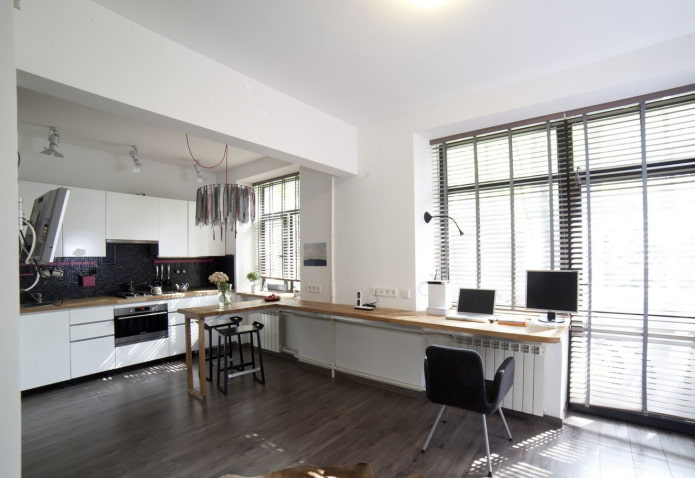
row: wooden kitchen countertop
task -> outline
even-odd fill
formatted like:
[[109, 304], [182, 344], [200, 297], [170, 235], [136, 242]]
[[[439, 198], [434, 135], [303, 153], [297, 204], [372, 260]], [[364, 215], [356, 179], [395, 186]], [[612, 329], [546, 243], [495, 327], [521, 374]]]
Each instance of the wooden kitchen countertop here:
[[20, 313], [21, 315], [79, 308], [120, 305], [126, 306], [129, 304], [185, 298], [201, 296], [214, 295], [218, 293], [217, 289], [207, 289], [183, 292], [175, 292], [158, 295], [154, 295], [140, 296], [132, 298], [121, 298], [117, 296], [102, 296], [90, 298], [69, 299], [55, 305], [47, 305], [24, 307], [20, 307]]
[[[266, 309], [274, 309], [350, 318], [397, 325], [451, 332], [467, 333], [507, 339], [545, 343], [557, 343], [561, 341], [568, 326], [564, 324], [546, 326], [531, 322], [525, 327], [473, 322], [447, 319], [442, 316], [429, 315], [423, 312], [378, 307], [372, 311], [357, 310], [351, 305], [324, 303], [284, 297], [279, 302], [266, 302], [262, 300], [247, 301], [232, 303], [229, 307], [208, 306], [178, 309], [178, 312], [193, 320], [201, 320], [207, 317], [255, 311]], [[523, 313], [514, 312], [509, 315], [516, 317], [524, 317]]]

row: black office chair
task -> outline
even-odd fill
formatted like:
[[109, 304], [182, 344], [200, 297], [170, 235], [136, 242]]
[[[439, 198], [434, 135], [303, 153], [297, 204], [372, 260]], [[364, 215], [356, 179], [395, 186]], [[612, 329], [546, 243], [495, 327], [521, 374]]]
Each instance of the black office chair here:
[[492, 477], [492, 469], [487, 429], [486, 416], [498, 411], [506, 429], [510, 442], [512, 437], [500, 405], [505, 396], [514, 383], [514, 357], [509, 357], [504, 360], [496, 372], [493, 380], [485, 380], [482, 359], [477, 351], [436, 345], [427, 346], [424, 364], [427, 396], [429, 400], [442, 406], [433, 425], [422, 449], [424, 453], [447, 406], [457, 407], [482, 414], [488, 465], [488, 476]]

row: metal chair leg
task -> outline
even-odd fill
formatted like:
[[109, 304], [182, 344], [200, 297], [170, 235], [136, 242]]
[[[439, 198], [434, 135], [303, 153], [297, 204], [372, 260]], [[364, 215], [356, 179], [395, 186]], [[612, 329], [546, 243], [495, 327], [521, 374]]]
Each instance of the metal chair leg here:
[[432, 426], [428, 436], [421, 450], [422, 453], [425, 453], [426, 450], [437, 426], [447, 406], [443, 405], [442, 405], [434, 422]]
[[508, 437], [509, 441], [512, 441], [512, 436], [506, 420], [501, 407], [499, 407], [498, 410], [499, 413], [504, 425], [507, 432]]
[[490, 450], [489, 443], [487, 427], [486, 421], [486, 417], [483, 413], [482, 417], [485, 442], [487, 457], [488, 468], [489, 472], [488, 473], [488, 477], [492, 477], [492, 470]]

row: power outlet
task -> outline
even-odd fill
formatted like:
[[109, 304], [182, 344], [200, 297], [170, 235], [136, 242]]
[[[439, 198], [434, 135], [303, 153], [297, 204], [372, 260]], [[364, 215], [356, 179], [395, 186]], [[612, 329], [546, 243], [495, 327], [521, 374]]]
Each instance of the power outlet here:
[[410, 299], [410, 290], [408, 289], [402, 289], [400, 290], [399, 291], [399, 297], [402, 299]]
[[321, 286], [317, 284], [306, 284], [304, 288], [305, 291], [311, 293], [321, 293]]
[[372, 292], [374, 296], [381, 297], [397, 298], [398, 296], [398, 290], [394, 288], [374, 288]]

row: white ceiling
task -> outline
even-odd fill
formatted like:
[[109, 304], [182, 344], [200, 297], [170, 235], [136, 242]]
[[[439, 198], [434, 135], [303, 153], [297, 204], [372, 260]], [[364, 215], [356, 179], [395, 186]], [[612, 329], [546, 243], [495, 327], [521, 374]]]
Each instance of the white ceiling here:
[[[438, 0], [443, 5], [428, 9], [415, 5], [423, 0], [94, 0], [105, 7], [149, 29], [297, 99], [357, 126], [471, 95], [484, 90], [538, 78], [635, 51], [695, 32], [695, 3], [691, 0], [636, 1], [632, 0], [553, 0]], [[70, 128], [81, 129], [85, 141], [119, 144], [137, 144], [142, 152], [151, 151], [152, 157], [164, 161], [185, 161], [181, 134], [159, 130], [104, 115], [95, 122], [97, 112], [89, 112], [83, 107], [73, 107]], [[47, 124], [49, 117], [38, 113], [44, 102], [57, 109], [70, 106], [26, 93], [20, 94], [20, 123]], [[220, 145], [197, 138], [195, 148], [206, 149], [210, 162], [221, 156]], [[259, 157], [252, 153], [236, 151], [229, 157], [242, 163]], [[30, 116], [24, 109], [33, 108], [35, 116]]]

